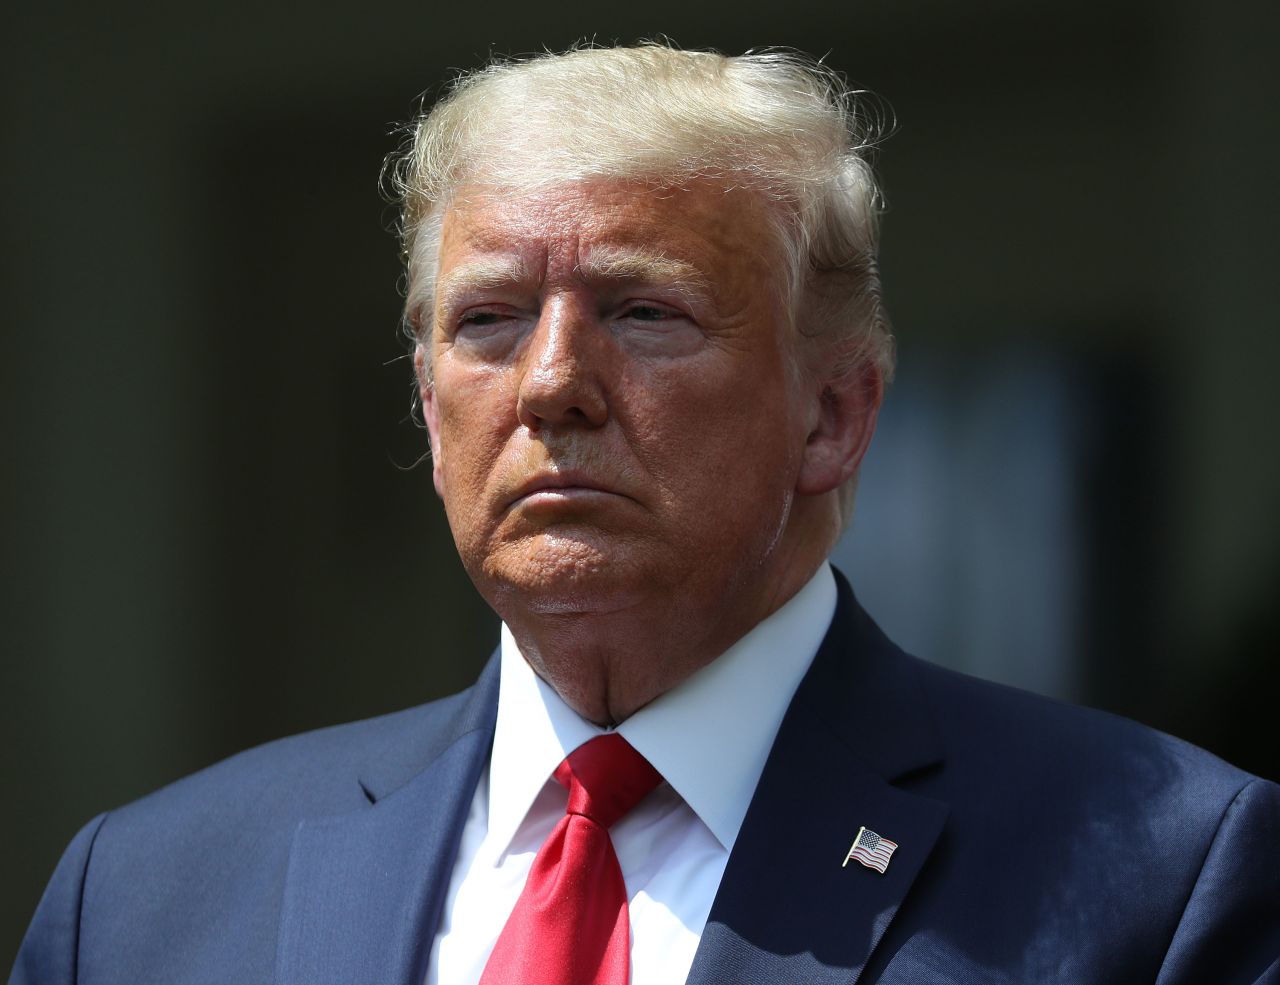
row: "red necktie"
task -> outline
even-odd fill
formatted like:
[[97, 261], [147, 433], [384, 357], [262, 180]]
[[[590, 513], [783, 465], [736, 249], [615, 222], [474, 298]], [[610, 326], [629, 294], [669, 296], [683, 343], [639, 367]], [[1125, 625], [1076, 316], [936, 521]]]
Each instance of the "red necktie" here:
[[485, 967], [479, 985], [627, 985], [629, 978], [630, 932], [626, 890], [619, 864], [607, 829], [640, 802], [662, 779], [655, 769], [619, 735], [612, 733], [591, 740], [565, 758], [553, 775], [569, 792], [567, 810], [535, 857], [524, 888]]

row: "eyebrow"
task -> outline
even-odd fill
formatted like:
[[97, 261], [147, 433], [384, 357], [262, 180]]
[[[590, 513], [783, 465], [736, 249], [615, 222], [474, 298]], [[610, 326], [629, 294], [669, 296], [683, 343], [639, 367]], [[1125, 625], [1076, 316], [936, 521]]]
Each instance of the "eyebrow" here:
[[[585, 281], [621, 281], [676, 290], [692, 305], [710, 304], [713, 296], [712, 282], [693, 264], [671, 258], [660, 252], [631, 248], [613, 248], [601, 246], [591, 250], [588, 256], [575, 267], [575, 273]], [[436, 287], [436, 305], [438, 310], [449, 311], [461, 305], [468, 294], [529, 282], [536, 278], [520, 256], [494, 256], [477, 259], [452, 269]]]
[[597, 247], [577, 266], [576, 271], [585, 281], [600, 280], [628, 281], [646, 285], [672, 288], [684, 295], [690, 303], [705, 304], [711, 301], [713, 290], [710, 280], [693, 264], [671, 258], [662, 253], [632, 248]]
[[467, 294], [526, 282], [532, 279], [530, 270], [522, 258], [515, 256], [502, 256], [478, 259], [454, 268], [436, 286], [436, 305], [442, 310], [450, 310], [458, 306]]

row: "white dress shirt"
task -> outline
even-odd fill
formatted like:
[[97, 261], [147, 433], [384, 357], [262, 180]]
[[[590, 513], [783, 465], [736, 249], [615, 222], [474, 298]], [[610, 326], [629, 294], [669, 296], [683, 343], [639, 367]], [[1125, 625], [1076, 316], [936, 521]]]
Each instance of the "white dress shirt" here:
[[[632, 937], [632, 985], [670, 985], [685, 981], [725, 867], [781, 720], [831, 621], [836, 603], [835, 581], [825, 563], [799, 593], [710, 664], [621, 723], [617, 729], [659, 772], [666, 781], [610, 830], [627, 889]], [[551, 776], [558, 764], [579, 745], [607, 731], [581, 718], [529, 667], [505, 624], [502, 629], [499, 703], [492, 757], [471, 804], [428, 967], [426, 985], [477, 985], [491, 951], [520, 894], [537, 851], [564, 813], [568, 794]]]

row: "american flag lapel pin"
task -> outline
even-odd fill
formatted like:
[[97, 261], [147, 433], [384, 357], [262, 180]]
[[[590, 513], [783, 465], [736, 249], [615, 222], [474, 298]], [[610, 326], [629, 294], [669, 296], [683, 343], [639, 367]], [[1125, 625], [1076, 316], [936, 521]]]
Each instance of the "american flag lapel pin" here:
[[895, 843], [862, 826], [859, 831], [842, 865], [846, 867], [850, 860], [855, 860], [864, 866], [884, 874], [894, 852], [899, 846]]

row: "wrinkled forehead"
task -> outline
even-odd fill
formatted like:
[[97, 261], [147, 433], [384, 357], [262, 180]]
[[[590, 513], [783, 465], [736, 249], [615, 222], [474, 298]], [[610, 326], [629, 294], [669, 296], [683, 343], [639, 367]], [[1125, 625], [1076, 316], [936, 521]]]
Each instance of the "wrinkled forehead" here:
[[582, 278], [674, 283], [695, 294], [714, 295], [719, 287], [732, 289], [743, 277], [768, 279], [777, 269], [777, 223], [770, 203], [748, 189], [707, 181], [673, 188], [626, 180], [601, 180], [563, 184], [532, 192], [478, 185], [462, 189], [442, 215], [436, 249], [435, 293], [447, 292], [451, 280], [463, 275], [477, 283], [545, 276], [570, 268]]

